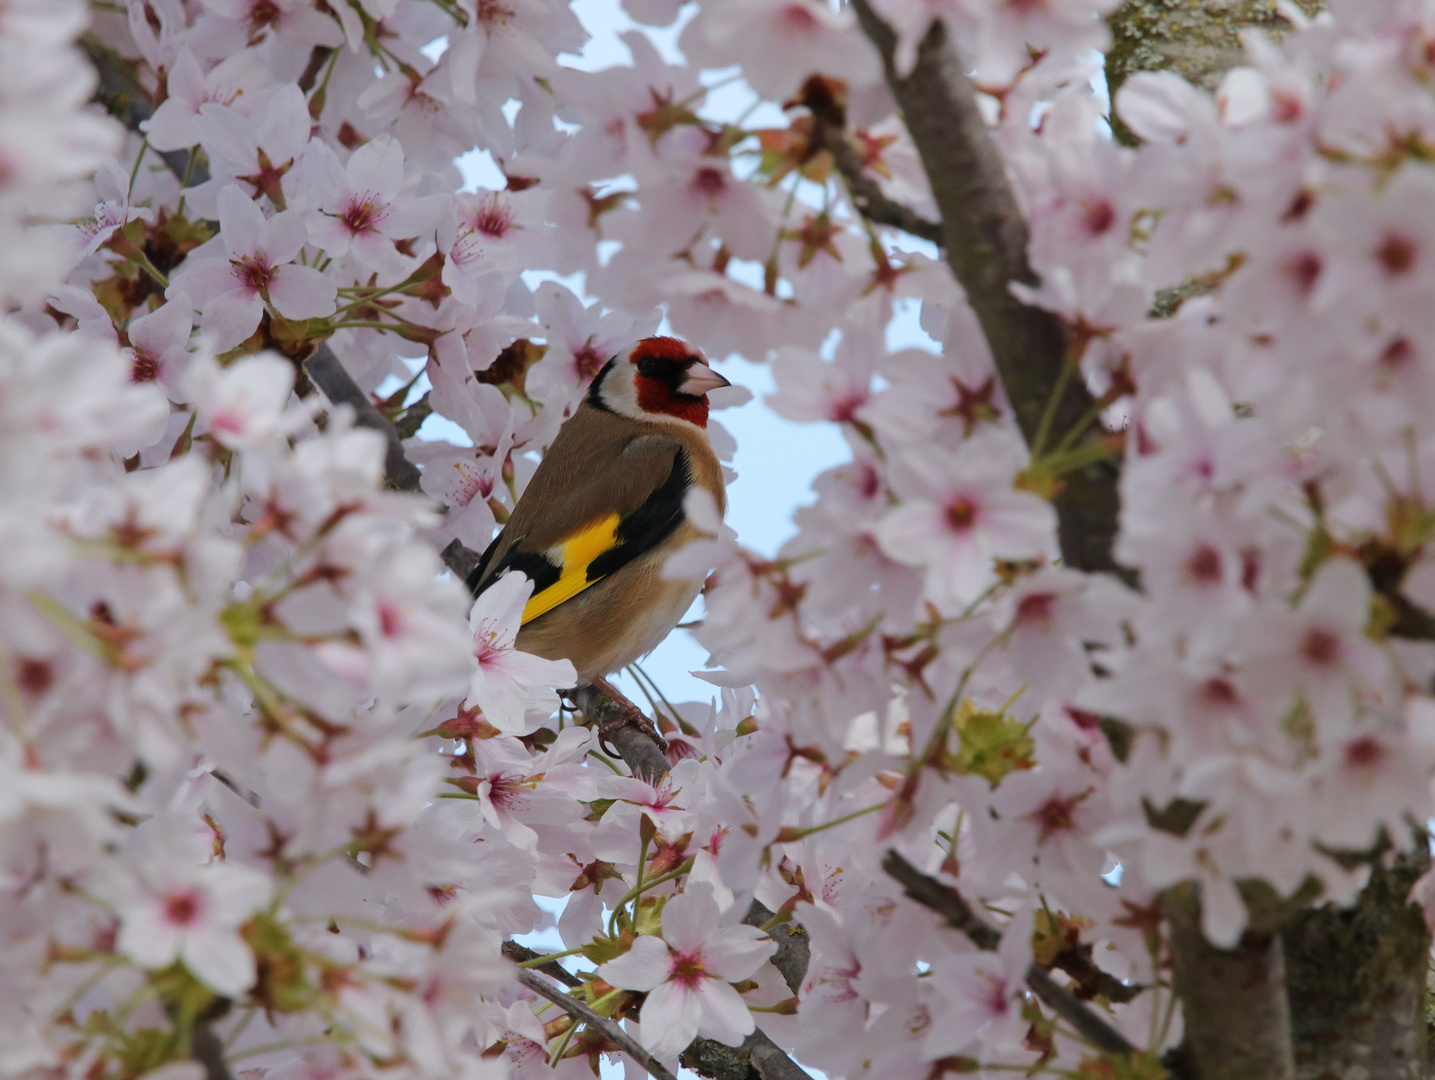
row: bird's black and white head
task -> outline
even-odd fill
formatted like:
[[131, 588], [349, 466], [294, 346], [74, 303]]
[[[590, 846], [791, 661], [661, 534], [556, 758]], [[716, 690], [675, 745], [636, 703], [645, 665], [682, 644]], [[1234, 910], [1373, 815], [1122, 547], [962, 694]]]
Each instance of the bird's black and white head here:
[[732, 384], [707, 365], [699, 352], [674, 337], [651, 337], [639, 341], [610, 360], [595, 378], [588, 392], [588, 401], [600, 408], [635, 419], [680, 422], [706, 429], [708, 415], [707, 392]]

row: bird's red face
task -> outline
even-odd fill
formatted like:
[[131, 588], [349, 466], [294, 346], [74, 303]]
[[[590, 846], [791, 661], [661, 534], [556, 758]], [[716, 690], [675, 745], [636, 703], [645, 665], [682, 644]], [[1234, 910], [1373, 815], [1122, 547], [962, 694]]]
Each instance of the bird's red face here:
[[640, 341], [609, 363], [596, 379], [590, 392], [601, 406], [618, 413], [640, 419], [670, 418], [706, 428], [708, 416], [707, 392], [731, 384], [707, 365], [699, 353], [680, 340], [670, 337], [652, 337]]

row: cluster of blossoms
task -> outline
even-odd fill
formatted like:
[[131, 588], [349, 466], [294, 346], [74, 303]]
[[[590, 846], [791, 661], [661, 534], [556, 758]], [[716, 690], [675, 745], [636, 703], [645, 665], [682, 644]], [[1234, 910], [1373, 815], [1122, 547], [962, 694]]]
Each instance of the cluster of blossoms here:
[[[1277, 45], [1257, 36], [1214, 98], [1171, 75], [1133, 76], [1113, 104], [1140, 148], [1112, 141], [1090, 79], [1109, 3], [870, 0], [897, 34], [896, 67], [908, 70], [934, 17], [966, 53], [1028, 225], [1039, 284], [1021, 294], [1066, 321], [1072, 372], [1098, 395], [1083, 428], [1021, 439], [973, 310], [930, 244], [864, 217], [834, 147], [892, 200], [934, 217], [928, 182], [852, 9], [818, 0], [625, 0], [641, 24], [683, 23], [674, 65], [638, 30], [623, 35], [633, 63], [590, 72], [561, 63], [587, 36], [562, 0], [136, 0], [92, 5], [85, 46], [135, 78], [154, 114], [129, 133], [89, 108], [81, 3], [14, 0], [1, 10], [0, 289], [12, 311], [0, 325], [0, 942], [0, 1076], [195, 1079], [208, 1042], [254, 1078], [589, 1076], [614, 1045], [516, 982], [499, 944], [544, 923], [534, 896], [565, 901], [556, 931], [587, 962], [573, 992], [671, 1065], [696, 1035], [735, 1045], [755, 1028], [829, 1076], [921, 1076], [993, 1066], [1067, 1069], [1089, 1053], [1025, 993], [1026, 971], [1098, 945], [1108, 1020], [1154, 1056], [1179, 1037], [1157, 898], [1171, 884], [1199, 881], [1208, 936], [1230, 945], [1246, 925], [1241, 882], [1347, 898], [1361, 882], [1336, 855], [1404, 841], [1432, 812], [1435, 650], [1401, 634], [1435, 599], [1427, 495], [1435, 438], [1419, 423], [1435, 400], [1432, 37], [1416, 0], [1343, 0]], [[528, 585], [506, 577], [472, 609], [436, 554], [452, 540], [482, 550], [602, 363], [662, 321], [711, 356], [772, 361], [781, 415], [842, 427], [852, 460], [820, 477], [793, 539], [772, 559], [720, 537], [679, 554], [675, 572], [714, 574], [701, 631], [719, 701], [655, 706], [673, 768], [656, 782], [633, 778], [557, 706], [573, 668], [513, 650]], [[1121, 459], [1120, 580], [1062, 566], [1051, 497], [1075, 469]], [[377, 402], [422, 470], [422, 496], [383, 490], [384, 444], [295, 373], [321, 343]], [[1001, 948], [985, 953], [906, 900], [880, 866], [891, 848], [1001, 915]], [[795, 991], [767, 960], [776, 945], [742, 920], [754, 900], [806, 929], [812, 960]], [[485, 150], [506, 186], [462, 191], [456, 157]], [[714, 81], [742, 79], [753, 107], [734, 120], [708, 107]], [[917, 309], [929, 347], [890, 349], [886, 330]], [[430, 413], [459, 425], [466, 444], [415, 435]]]

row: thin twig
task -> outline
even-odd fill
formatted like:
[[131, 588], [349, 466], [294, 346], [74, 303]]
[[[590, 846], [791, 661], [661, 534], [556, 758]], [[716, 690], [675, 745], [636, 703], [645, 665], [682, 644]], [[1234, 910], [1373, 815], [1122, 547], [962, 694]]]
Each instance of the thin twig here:
[[818, 118], [814, 124], [813, 145], [828, 151], [847, 185], [853, 206], [872, 223], [891, 226], [940, 246], [945, 242], [941, 223], [928, 220], [909, 207], [887, 196], [876, 181], [864, 170], [861, 156], [843, 132]]
[[525, 969], [518, 969], [518, 979], [522, 984], [553, 1003], [571, 1016], [603, 1034], [610, 1041], [634, 1058], [637, 1063], [659, 1080], [677, 1080], [667, 1069], [614, 1021], [596, 1012], [580, 1001], [556, 989], [535, 972]]
[[[963, 933], [980, 949], [991, 952], [999, 947], [1002, 932], [981, 918], [956, 890], [937, 879], [921, 872], [895, 850], [889, 850], [882, 863], [883, 870], [903, 885], [907, 897], [941, 915], [950, 927]], [[1106, 1053], [1129, 1056], [1138, 1049], [1118, 1031], [1094, 1012], [1071, 992], [1057, 984], [1045, 969], [1034, 963], [1027, 969], [1026, 982], [1033, 993], [1094, 1046]]]

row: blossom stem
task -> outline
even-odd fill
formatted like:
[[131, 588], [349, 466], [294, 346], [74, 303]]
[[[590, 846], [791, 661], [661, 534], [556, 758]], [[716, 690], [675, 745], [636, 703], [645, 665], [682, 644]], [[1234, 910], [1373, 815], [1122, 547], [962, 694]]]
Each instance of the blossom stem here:
[[737, 73], [721, 79], [711, 84], [703, 86], [674, 104], [678, 107], [685, 107], [695, 102], [715, 90], [738, 81], [745, 77], [741, 73]]
[[643, 872], [645, 867], [651, 838], [645, 830], [641, 840], [641, 845], [636, 874], [636, 882], [630, 894], [624, 897], [614, 909], [609, 919], [608, 926], [608, 934], [614, 937], [617, 920], [621, 914], [629, 898], [639, 896], [644, 890]]
[[1121, 449], [1107, 445], [1105, 441], [1098, 441], [1059, 453], [1054, 453], [1041, 460], [1040, 467], [1042, 472], [1049, 477], [1057, 477], [1086, 467], [1100, 461], [1116, 459], [1121, 456]]
[[149, 149], [149, 145], [147, 136], [142, 139], [134, 165], [129, 176], [126, 198], [127, 205], [132, 198], [135, 182], [142, 163]]
[[529, 960], [517, 962], [517, 966], [524, 968], [537, 967], [559, 958], [583, 953], [583, 948], [574, 948], [566, 951], [543, 955]]
[[548, 1066], [554, 1069], [562, 1058], [578, 1029], [578, 1023], [572, 1023], [564, 1033], [548, 1058]]
[[1056, 381], [1048, 397], [1030, 448], [1030, 453], [1033, 460], [1040, 458], [1042, 454], [1059, 406], [1076, 365], [1068, 351], [1059, 370]]
[[1101, 415], [1110, 404], [1104, 399], [1097, 399], [1088, 409], [1062, 437], [1051, 452], [1054, 456], [1070, 449], [1085, 432]]
[[614, 921], [625, 905], [653, 887], [667, 882], [688, 873], [694, 865], [694, 857], [689, 856], [674, 870], [633, 887], [616, 905], [613, 919], [610, 919], [610, 931], [612, 930]]
[[873, 805], [868, 806], [827, 822], [807, 827], [783, 827], [775, 838], [774, 843], [790, 843], [818, 832], [844, 824], [862, 816], [881, 810], [888, 803], [884, 801]]

